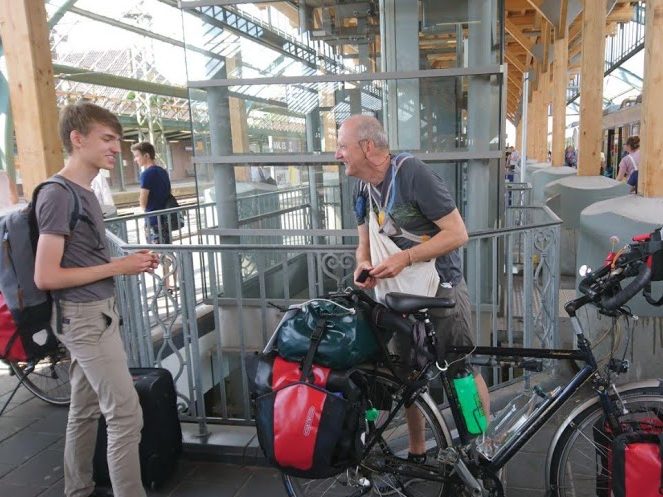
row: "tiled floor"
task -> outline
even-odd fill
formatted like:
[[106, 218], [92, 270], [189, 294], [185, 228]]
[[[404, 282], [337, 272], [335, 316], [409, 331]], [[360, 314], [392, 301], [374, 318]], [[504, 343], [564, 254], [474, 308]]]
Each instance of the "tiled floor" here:
[[[4, 497], [63, 497], [63, 473], [62, 462], [67, 409], [51, 406], [35, 398], [25, 388], [21, 387], [4, 414], [0, 418], [0, 494]], [[185, 453], [175, 474], [159, 489], [147, 493], [151, 497], [220, 497], [285, 496], [280, 476], [276, 471], [263, 467], [244, 466], [217, 462], [193, 460]], [[16, 379], [10, 376], [4, 366], [0, 364], [0, 406], [2, 406], [16, 384]]]

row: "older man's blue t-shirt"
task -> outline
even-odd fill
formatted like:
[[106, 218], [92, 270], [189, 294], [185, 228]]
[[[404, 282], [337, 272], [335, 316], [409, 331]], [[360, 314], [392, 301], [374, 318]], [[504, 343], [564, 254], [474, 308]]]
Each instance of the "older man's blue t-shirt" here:
[[[144, 170], [141, 174], [140, 179], [140, 187], [149, 191], [146, 209], [144, 210], [147, 212], [164, 209], [166, 204], [166, 201], [171, 192], [171, 183], [167, 171], [158, 165], [152, 165]], [[157, 216], [153, 216], [149, 218], [150, 225], [157, 225], [158, 221]]]

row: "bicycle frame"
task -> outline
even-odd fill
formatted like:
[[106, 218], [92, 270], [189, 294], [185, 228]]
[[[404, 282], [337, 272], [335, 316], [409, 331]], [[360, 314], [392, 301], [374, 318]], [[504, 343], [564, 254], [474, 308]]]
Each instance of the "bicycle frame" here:
[[[483, 459], [482, 466], [495, 472], [504, 466], [584, 383], [597, 371], [596, 365], [591, 365], [593, 358], [591, 351], [560, 349], [530, 349], [520, 348], [474, 347], [462, 346], [464, 347], [450, 347], [450, 352], [461, 354], [486, 355], [501, 357], [520, 357], [562, 360], [568, 359], [581, 360], [587, 363], [566, 385], [560, 393], [543, 401], [543, 407], [539, 416], [529, 418], [519, 430], [518, 434], [501, 448], [492, 460]], [[450, 408], [455, 420], [458, 418], [463, 419], [455, 394], [448, 395]], [[463, 420], [457, 427], [462, 444], [465, 445], [471, 441]], [[440, 373], [449, 382], [446, 372]]]
[[[509, 357], [583, 361], [585, 365], [573, 377], [556, 396], [544, 399], [539, 415], [528, 419], [518, 431], [517, 435], [500, 448], [495, 457], [489, 460], [482, 456], [480, 466], [496, 472], [505, 465], [588, 379], [594, 376], [601, 387], [607, 387], [605, 378], [598, 371], [598, 367], [589, 342], [584, 335], [575, 311], [589, 302], [589, 298], [582, 297], [568, 303], [566, 309], [577, 337], [578, 349], [541, 349], [457, 346], [449, 348], [449, 352], [456, 354], [487, 355], [499, 357]], [[442, 380], [449, 400], [449, 406], [454, 417], [462, 445], [466, 445], [471, 441], [456, 397], [446, 371], [441, 371]], [[597, 394], [604, 411], [608, 416], [608, 420], [615, 428], [619, 425], [613, 415], [608, 388], [597, 388]]]

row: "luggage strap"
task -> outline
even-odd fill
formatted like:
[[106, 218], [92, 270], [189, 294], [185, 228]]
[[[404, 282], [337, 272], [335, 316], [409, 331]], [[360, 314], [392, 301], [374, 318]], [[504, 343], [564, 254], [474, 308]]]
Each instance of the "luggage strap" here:
[[327, 321], [323, 318], [321, 318], [317, 321], [315, 329], [311, 335], [309, 348], [301, 366], [302, 372], [300, 380], [306, 382], [312, 382], [311, 373], [314, 358], [325, 330]]

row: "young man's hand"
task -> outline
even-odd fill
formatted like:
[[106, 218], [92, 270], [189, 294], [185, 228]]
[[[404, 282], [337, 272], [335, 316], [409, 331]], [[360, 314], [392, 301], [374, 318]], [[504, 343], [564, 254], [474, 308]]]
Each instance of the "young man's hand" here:
[[121, 274], [130, 275], [140, 274], [140, 273], [153, 271], [159, 265], [159, 259], [158, 255], [148, 250], [143, 249], [119, 259]]

